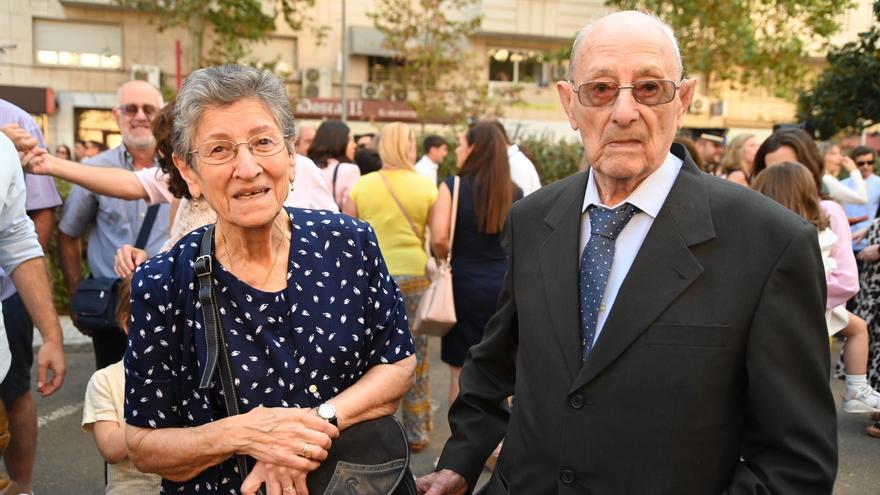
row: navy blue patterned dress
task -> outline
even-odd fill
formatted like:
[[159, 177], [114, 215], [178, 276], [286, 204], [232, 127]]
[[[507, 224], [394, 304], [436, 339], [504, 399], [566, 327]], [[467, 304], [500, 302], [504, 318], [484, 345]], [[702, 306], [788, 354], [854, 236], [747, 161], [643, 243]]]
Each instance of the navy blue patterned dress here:
[[[341, 214], [315, 210], [287, 209], [292, 223], [287, 289], [270, 293], [255, 289], [239, 280], [214, 259], [215, 291], [242, 414], [256, 407], [313, 407], [335, 396], [354, 383], [373, 365], [398, 361], [414, 353], [401, 294], [389, 274], [370, 225]], [[125, 356], [126, 380], [125, 413], [127, 423], [144, 428], [188, 427], [202, 425], [226, 416], [221, 394], [222, 387], [217, 373], [207, 395], [198, 390], [198, 382], [206, 355], [202, 313], [197, 294], [198, 282], [193, 269], [205, 227], [184, 236], [174, 248], [143, 263], [135, 273], [132, 284], [132, 316], [128, 349]], [[238, 494], [242, 480], [233, 457], [221, 464], [207, 469], [191, 480], [181, 483], [163, 480], [162, 493], [205, 494]]]

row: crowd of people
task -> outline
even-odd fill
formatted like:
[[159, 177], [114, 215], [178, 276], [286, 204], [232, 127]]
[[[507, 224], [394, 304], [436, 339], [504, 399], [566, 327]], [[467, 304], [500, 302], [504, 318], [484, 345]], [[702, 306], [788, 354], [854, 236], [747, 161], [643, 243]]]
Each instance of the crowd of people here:
[[[123, 142], [107, 151], [83, 141], [50, 154], [32, 118], [0, 99], [0, 185], [10, 193], [0, 206], [0, 264], [15, 284], [3, 282], [0, 352], [0, 412], [9, 417], [5, 466], [16, 493], [32, 493], [37, 413], [30, 390], [33, 326], [44, 336], [37, 358], [37, 392], [48, 396], [61, 386], [66, 371], [61, 336], [42, 257], [54, 228], [52, 211], [63, 203], [50, 177], [72, 182], [56, 231], [66, 291], [94, 309], [113, 304], [109, 327], [91, 325], [75, 307], [70, 317], [94, 344], [96, 370], [86, 389], [82, 423], [108, 464], [106, 493], [234, 493], [305, 494], [307, 481], [349, 427], [400, 412], [409, 451], [419, 452], [433, 439], [428, 339], [411, 320], [432, 280], [426, 270], [430, 257], [451, 260], [456, 322], [442, 339], [440, 360], [449, 366], [450, 436], [433, 472], [412, 481], [409, 493], [458, 494], [472, 490], [488, 457], [499, 458], [485, 493], [831, 493], [837, 464], [835, 413], [829, 383], [829, 336], [844, 339], [839, 373], [845, 380], [842, 409], [876, 416], [867, 433], [880, 438], [880, 219], [880, 177], [874, 176], [876, 151], [863, 145], [845, 153], [833, 142], [816, 143], [803, 129], [778, 130], [762, 142], [754, 135], [676, 135], [697, 83], [684, 77], [674, 32], [653, 15], [621, 11], [588, 24], [575, 38], [567, 80], [556, 84], [565, 114], [583, 141], [587, 170], [544, 187], [534, 165], [497, 120], [471, 121], [455, 142], [434, 134], [418, 140], [407, 123], [385, 123], [376, 134], [357, 135], [338, 119], [297, 128], [284, 83], [266, 71], [239, 65], [208, 67], [189, 74], [172, 103], [144, 80], [121, 85], [114, 114]], [[110, 280], [119, 291], [119, 303], [82, 290], [88, 281]], [[454, 152], [455, 175], [439, 177], [440, 164]], [[90, 277], [81, 274], [83, 240]]]

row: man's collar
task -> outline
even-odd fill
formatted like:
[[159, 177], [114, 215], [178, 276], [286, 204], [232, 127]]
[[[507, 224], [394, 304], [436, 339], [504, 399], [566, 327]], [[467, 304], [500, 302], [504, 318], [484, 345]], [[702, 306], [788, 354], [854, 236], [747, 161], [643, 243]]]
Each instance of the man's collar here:
[[[637, 207], [643, 212], [654, 218], [658, 215], [675, 180], [683, 164], [683, 160], [670, 152], [660, 167], [644, 179], [639, 185], [623, 202], [627, 202]], [[582, 214], [590, 205], [607, 206], [602, 203], [598, 193], [592, 168], [588, 171], [589, 177], [582, 209]]]

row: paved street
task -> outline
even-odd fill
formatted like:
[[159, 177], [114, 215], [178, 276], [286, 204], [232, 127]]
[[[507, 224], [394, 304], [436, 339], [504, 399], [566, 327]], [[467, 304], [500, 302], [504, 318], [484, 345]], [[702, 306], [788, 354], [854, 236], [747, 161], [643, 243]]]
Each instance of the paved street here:
[[[102, 493], [103, 481], [102, 462], [89, 435], [82, 432], [80, 425], [84, 390], [94, 366], [93, 354], [88, 344], [67, 345], [68, 364], [71, 370], [62, 390], [54, 396], [38, 400], [40, 423], [40, 435], [35, 490], [38, 495], [79, 495]], [[880, 481], [880, 440], [869, 437], [863, 433], [869, 419], [864, 416], [840, 414], [838, 419], [841, 456], [835, 495], [869, 495], [878, 493]], [[430, 351], [432, 368], [431, 387], [434, 392], [435, 426], [432, 443], [422, 452], [413, 456], [412, 467], [416, 475], [429, 472], [449, 432], [445, 417], [448, 376], [447, 368], [439, 359], [439, 339], [432, 339]], [[833, 385], [836, 396], [840, 395], [842, 383], [835, 379]], [[68, 341], [76, 341], [77, 337], [69, 333]], [[484, 471], [484, 481], [488, 477]]]

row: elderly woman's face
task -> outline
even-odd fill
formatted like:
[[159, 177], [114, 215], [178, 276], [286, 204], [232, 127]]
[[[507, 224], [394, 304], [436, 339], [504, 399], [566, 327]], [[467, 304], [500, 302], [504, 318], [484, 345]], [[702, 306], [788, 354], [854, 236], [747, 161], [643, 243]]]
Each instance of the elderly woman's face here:
[[[217, 213], [219, 218], [235, 226], [249, 228], [269, 225], [277, 215], [288, 195], [290, 182], [293, 178], [294, 159], [283, 146], [277, 153], [264, 156], [278, 137], [284, 143], [282, 132], [272, 115], [260, 100], [249, 98], [224, 107], [207, 107], [199, 122], [192, 147], [200, 152], [193, 154], [193, 168], [181, 166], [181, 160], [175, 160], [194, 197], [203, 196]], [[229, 142], [235, 143], [233, 157], [223, 163], [205, 163], [212, 160], [209, 153], [229, 151]]]

